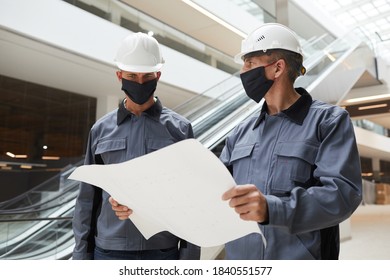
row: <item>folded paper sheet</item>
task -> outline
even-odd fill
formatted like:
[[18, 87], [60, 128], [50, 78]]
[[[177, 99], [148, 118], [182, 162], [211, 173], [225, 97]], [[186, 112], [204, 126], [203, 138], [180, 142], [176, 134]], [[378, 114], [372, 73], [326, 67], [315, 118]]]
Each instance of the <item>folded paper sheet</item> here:
[[256, 222], [243, 221], [233, 209], [229, 207], [228, 202], [222, 200], [222, 194], [227, 190], [235, 185], [234, 179], [226, 168], [215, 155], [195, 139], [187, 139], [179, 142], [144, 156], [120, 164], [102, 165], [91, 165], [78, 167], [68, 179], [82, 181], [102, 188], [121, 204], [133, 209], [133, 214], [129, 217], [146, 239], [161, 231], [168, 231], [177, 236], [199, 246], [206, 247], [217, 246], [251, 233], [261, 233]]

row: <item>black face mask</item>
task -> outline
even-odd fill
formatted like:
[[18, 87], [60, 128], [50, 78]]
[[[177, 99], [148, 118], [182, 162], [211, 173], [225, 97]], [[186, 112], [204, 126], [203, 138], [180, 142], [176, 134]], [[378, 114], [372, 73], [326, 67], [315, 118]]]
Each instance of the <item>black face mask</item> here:
[[[268, 80], [265, 75], [265, 66], [261, 66], [250, 70], [244, 73], [240, 74], [241, 81], [246, 92], [247, 96], [259, 104], [260, 101], [265, 95], [272, 86], [274, 82], [273, 80]], [[268, 66], [272, 64], [266, 65]]]
[[148, 101], [155, 91], [157, 86], [157, 79], [154, 79], [150, 81], [140, 84], [136, 82], [127, 80], [122, 78], [122, 89], [131, 100], [135, 103], [141, 105]]

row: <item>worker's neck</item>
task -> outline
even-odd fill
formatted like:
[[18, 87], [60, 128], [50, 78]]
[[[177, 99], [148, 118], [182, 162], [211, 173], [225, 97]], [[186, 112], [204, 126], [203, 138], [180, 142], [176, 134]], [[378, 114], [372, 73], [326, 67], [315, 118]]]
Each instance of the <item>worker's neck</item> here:
[[289, 89], [291, 90], [275, 91], [276, 90], [270, 91], [266, 94], [265, 99], [267, 104], [268, 114], [270, 115], [274, 115], [279, 113], [282, 111], [287, 109], [292, 105], [299, 99], [300, 95], [300, 94], [296, 92], [294, 88]]
[[146, 103], [142, 104], [138, 104], [132, 101], [130, 98], [126, 97], [124, 104], [125, 108], [133, 114], [137, 116], [139, 116], [145, 111], [154, 105], [155, 101], [155, 98], [152, 96]]

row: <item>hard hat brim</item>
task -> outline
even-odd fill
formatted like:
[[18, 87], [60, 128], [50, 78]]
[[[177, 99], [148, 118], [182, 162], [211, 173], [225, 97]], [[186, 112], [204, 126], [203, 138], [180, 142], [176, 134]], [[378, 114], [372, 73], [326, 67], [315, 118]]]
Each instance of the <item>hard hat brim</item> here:
[[117, 67], [121, 70], [130, 72], [139, 73], [147, 73], [158, 72], [162, 68], [164, 64], [162, 63], [157, 64], [154, 66], [135, 65], [126, 65], [119, 62], [116, 62]]
[[234, 57], [234, 62], [240, 64], [240, 65], [244, 64], [243, 59], [243, 57], [246, 53], [247, 55], [247, 52], [241, 52], [237, 54]]

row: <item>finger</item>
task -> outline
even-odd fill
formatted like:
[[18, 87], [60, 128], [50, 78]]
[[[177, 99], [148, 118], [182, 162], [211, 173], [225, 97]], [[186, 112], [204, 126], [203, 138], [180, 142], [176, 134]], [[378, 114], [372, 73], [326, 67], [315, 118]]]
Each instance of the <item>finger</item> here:
[[224, 200], [228, 200], [236, 197], [243, 196], [249, 193], [257, 190], [256, 186], [251, 184], [246, 184], [248, 185], [238, 185], [230, 189], [223, 194], [222, 199]]
[[109, 201], [112, 206], [112, 209], [115, 211], [121, 212], [122, 211], [126, 211], [131, 210], [128, 207], [120, 204], [114, 199], [111, 197], [109, 197]]
[[115, 211], [116, 216], [121, 219], [126, 219], [132, 214], [132, 210], [130, 209], [126, 210], [128, 211]]
[[118, 219], [121, 220], [126, 220], [130, 217], [128, 216], [118, 216]]
[[253, 209], [253, 210], [250, 211], [245, 213], [241, 213], [240, 216], [241, 219], [247, 221], [263, 222], [266, 220], [266, 212], [265, 214], [264, 210], [257, 210], [257, 211]]
[[235, 212], [241, 215], [249, 213], [255, 209], [256, 205], [256, 203], [254, 202], [250, 203], [245, 203], [241, 205], [235, 206], [234, 208]]
[[109, 199], [110, 204], [113, 206], [118, 206], [119, 204], [117, 201], [110, 196]]
[[232, 186], [232, 188], [225, 192], [222, 197], [222, 200], [226, 200], [225, 201], [230, 199], [234, 196], [236, 191], [234, 186], [233, 188]]
[[233, 187], [224, 193], [222, 197], [223, 200], [228, 200], [233, 198], [234, 197], [242, 195], [246, 192], [246, 185], [238, 185]]
[[116, 206], [112, 206], [112, 210], [114, 210], [116, 212], [125, 212], [129, 210], [130, 209], [126, 206], [118, 204], [120, 205]]
[[254, 221], [259, 222], [259, 217], [253, 213], [251, 212], [246, 213], [240, 214], [240, 218], [243, 220], [248, 221]]
[[247, 203], [241, 205], [234, 208], [236, 212], [240, 215], [240, 218], [244, 220], [260, 222], [264, 222], [268, 220], [268, 208], [267, 203], [265, 197], [260, 194], [262, 193], [253, 193], [252, 197], [249, 198]]
[[259, 197], [261, 196], [260, 192], [256, 189], [250, 189], [249, 191], [242, 195], [234, 197], [229, 201], [229, 206], [234, 207], [242, 206], [245, 205], [253, 203], [257, 203], [259, 202], [261, 198]]

